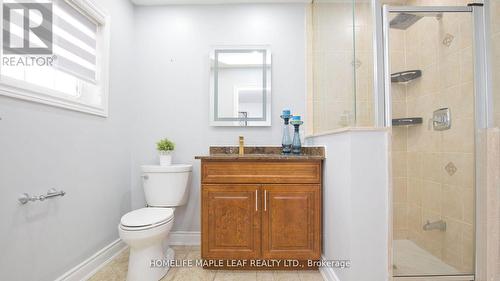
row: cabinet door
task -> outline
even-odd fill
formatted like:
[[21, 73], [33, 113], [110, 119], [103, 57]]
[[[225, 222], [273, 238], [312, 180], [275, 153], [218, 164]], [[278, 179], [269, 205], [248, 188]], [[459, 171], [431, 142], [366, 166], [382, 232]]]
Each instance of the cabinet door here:
[[221, 259], [226, 259], [229, 257], [233, 259], [251, 259], [260, 257], [260, 238], [261, 234], [260, 221], [260, 204], [259, 199], [260, 185], [228, 184], [206, 184], [202, 186], [202, 257], [206, 259], [214, 258]]
[[301, 260], [312, 259], [319, 259], [321, 254], [321, 217], [320, 213], [321, 209], [320, 185], [268, 185], [263, 187], [264, 199], [264, 206], [262, 220], [262, 244], [263, 258], [268, 259], [297, 259]]

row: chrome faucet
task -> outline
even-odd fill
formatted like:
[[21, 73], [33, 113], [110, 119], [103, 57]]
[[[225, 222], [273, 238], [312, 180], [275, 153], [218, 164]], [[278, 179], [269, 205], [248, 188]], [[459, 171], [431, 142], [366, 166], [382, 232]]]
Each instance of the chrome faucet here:
[[442, 231], [446, 231], [446, 222], [442, 220], [431, 222], [428, 219], [427, 222], [423, 227], [423, 230], [426, 231], [434, 230], [436, 229]]

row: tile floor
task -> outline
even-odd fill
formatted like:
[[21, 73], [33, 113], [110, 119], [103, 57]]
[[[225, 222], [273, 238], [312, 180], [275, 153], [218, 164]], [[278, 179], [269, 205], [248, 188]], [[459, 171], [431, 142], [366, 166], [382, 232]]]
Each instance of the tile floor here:
[[[167, 275], [160, 281], [253, 281], [322, 281], [323, 279], [319, 271], [240, 271], [218, 270], [207, 270], [197, 267], [184, 268], [184, 267], [170, 269]], [[90, 278], [89, 281], [125, 281], [126, 277], [128, 262], [128, 250], [125, 250], [112, 261]], [[176, 259], [180, 260], [185, 259], [200, 259], [200, 251], [199, 246], [172, 246], [176, 253]]]

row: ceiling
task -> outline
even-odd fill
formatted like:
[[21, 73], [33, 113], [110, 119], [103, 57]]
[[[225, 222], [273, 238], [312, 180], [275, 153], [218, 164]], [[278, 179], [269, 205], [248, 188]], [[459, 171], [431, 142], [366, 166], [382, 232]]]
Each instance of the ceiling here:
[[204, 4], [208, 5], [217, 4], [238, 4], [249, 3], [247, 4], [254, 3], [280, 3], [284, 4], [289, 3], [311, 3], [312, 0], [131, 0], [134, 4], [139, 5], [192, 5], [199, 4], [204, 5]]

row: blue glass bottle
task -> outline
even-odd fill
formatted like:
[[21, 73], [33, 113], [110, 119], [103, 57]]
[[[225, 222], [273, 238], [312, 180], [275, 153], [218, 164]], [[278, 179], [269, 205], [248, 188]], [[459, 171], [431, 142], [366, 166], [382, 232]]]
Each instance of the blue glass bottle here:
[[292, 149], [292, 140], [291, 140], [289, 127], [290, 127], [289, 123], [289, 119], [292, 117], [290, 110], [286, 109], [284, 109], [282, 113], [281, 117], [284, 121], [283, 129], [282, 134], [283, 132], [282, 139], [282, 152], [283, 154], [287, 154], [291, 153]]
[[300, 116], [294, 116], [293, 115], [292, 120], [290, 123], [294, 126], [294, 135], [292, 145], [292, 153], [297, 155], [301, 154], [301, 143], [299, 129], [300, 125], [304, 124], [303, 123], [301, 120]]

